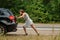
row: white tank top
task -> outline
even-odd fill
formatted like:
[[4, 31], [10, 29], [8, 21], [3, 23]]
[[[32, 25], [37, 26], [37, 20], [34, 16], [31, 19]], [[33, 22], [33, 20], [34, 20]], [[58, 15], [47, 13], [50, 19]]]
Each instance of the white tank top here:
[[26, 12], [24, 17], [23, 17], [25, 21], [30, 20], [31, 20], [28, 14]]

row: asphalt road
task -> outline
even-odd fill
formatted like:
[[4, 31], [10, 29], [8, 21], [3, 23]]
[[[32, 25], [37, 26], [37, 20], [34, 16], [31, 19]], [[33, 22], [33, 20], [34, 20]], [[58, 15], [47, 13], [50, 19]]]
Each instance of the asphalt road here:
[[[35, 24], [35, 28], [36, 28], [40, 35], [59, 35], [60, 33], [60, 24]], [[22, 26], [24, 25], [22, 24], [18, 24], [17, 29], [17, 31], [15, 32], [10, 32], [6, 34], [10, 35], [12, 34], [13, 35], [22, 35], [23, 34], [24, 35], [25, 34]], [[30, 27], [25, 28], [27, 29], [27, 33], [30, 35], [37, 35], [33, 29], [29, 26]]]
[[[56, 28], [60, 28], [60, 24], [35, 24], [34, 23], [35, 27], [40, 28], [50, 28], [55, 27]], [[17, 27], [20, 28], [25, 24], [19, 23]], [[29, 27], [28, 26], [28, 28], [29, 28]]]

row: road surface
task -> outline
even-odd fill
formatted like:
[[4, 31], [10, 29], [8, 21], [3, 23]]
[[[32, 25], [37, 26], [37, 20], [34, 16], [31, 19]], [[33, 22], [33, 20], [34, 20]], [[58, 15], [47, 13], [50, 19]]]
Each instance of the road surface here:
[[[40, 35], [59, 35], [60, 33], [60, 24], [35, 24], [36, 27], [35, 27], [38, 31]], [[17, 31], [15, 32], [10, 32], [6, 34], [12, 35], [10, 34], [15, 35], [22, 35], [23, 34], [24, 35], [25, 34], [23, 28], [22, 29], [23, 24], [18, 24], [17, 29]], [[30, 35], [37, 35], [33, 29], [29, 26], [28, 28], [27, 26], [27, 33]]]

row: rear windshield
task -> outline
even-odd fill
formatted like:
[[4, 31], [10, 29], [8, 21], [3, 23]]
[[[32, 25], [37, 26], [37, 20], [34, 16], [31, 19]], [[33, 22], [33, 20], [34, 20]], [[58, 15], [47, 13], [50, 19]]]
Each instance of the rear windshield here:
[[12, 12], [7, 9], [5, 10], [3, 10], [4, 15], [10, 16], [8, 15], [13, 15]]

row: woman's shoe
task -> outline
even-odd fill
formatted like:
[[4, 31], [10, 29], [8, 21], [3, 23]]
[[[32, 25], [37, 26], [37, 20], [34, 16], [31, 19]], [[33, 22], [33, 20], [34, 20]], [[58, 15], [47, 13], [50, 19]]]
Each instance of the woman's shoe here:
[[37, 35], [39, 36], [39, 32]]
[[28, 35], [28, 33], [24, 34], [27, 35]]

